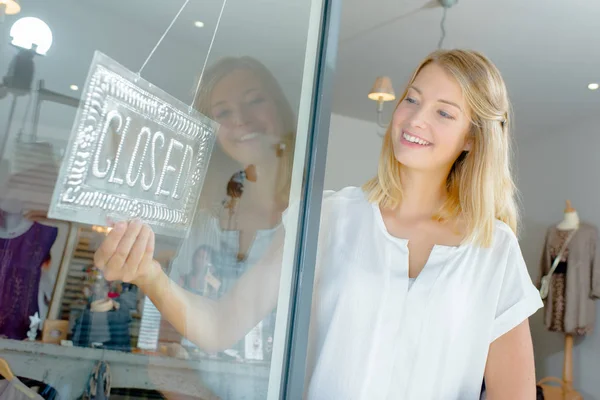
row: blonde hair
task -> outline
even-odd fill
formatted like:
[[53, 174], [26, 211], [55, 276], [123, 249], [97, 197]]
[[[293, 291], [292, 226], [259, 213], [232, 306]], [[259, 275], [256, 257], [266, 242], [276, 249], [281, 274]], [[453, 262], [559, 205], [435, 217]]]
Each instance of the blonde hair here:
[[[435, 218], [442, 221], [449, 221], [459, 218], [463, 218], [466, 226], [466, 236], [463, 242], [472, 242], [485, 248], [492, 244], [495, 220], [504, 221], [516, 234], [518, 226], [518, 210], [515, 199], [516, 189], [511, 173], [510, 130], [510, 106], [506, 86], [500, 73], [493, 63], [479, 52], [467, 50], [438, 50], [426, 57], [415, 71], [398, 103], [402, 102], [407, 94], [408, 86], [413, 83], [419, 72], [427, 65], [435, 63], [456, 79], [461, 88], [471, 114], [471, 128], [469, 133], [472, 140], [471, 150], [460, 155], [452, 167], [446, 181], [447, 199]], [[394, 154], [390, 126], [385, 134], [376, 177], [367, 182], [363, 188], [368, 195], [369, 200], [386, 208], [396, 208], [402, 201], [402, 186], [400, 178], [401, 165], [396, 159]]]
[[[269, 69], [256, 59], [248, 56], [241, 57], [226, 57], [221, 59], [209, 68], [202, 78], [202, 84], [194, 103], [194, 107], [203, 114], [212, 118], [211, 96], [213, 91], [219, 82], [234, 72], [240, 70], [246, 70], [252, 72], [264, 86], [265, 90], [273, 99], [282, 122], [284, 131], [281, 140], [282, 149], [278, 155], [279, 159], [278, 172], [276, 180], [276, 200], [286, 206], [288, 202], [291, 182], [291, 177], [296, 134], [296, 118], [291, 106], [278, 82]], [[214, 152], [223, 153], [218, 145]], [[211, 169], [209, 165], [209, 174]]]

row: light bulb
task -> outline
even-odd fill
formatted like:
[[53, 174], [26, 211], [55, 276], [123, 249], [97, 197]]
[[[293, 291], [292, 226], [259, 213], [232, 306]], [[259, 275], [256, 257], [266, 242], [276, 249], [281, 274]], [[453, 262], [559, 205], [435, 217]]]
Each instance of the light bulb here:
[[52, 45], [53, 37], [51, 30], [45, 22], [40, 19], [33, 17], [24, 17], [15, 22], [11, 28], [10, 33], [13, 45], [25, 49], [31, 49], [35, 48], [36, 53], [40, 55], [45, 55]]

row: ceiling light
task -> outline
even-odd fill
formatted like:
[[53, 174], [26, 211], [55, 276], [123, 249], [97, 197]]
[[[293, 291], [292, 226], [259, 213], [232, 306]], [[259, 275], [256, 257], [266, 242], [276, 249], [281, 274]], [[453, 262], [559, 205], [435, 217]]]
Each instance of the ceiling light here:
[[597, 90], [600, 86], [598, 83], [591, 83], [588, 85], [588, 89], [593, 90]]
[[70, 89], [73, 91], [75, 91], [79, 90], [79, 87], [76, 85], [70, 85]]
[[16, 0], [0, 0], [0, 8], [5, 7], [3, 12], [7, 15], [12, 15], [16, 14], [20, 12], [21, 8], [18, 1]]
[[45, 22], [35, 17], [25, 17], [16, 21], [11, 28], [10, 33], [12, 40], [12, 44], [17, 47], [28, 50], [33, 48], [38, 55], [45, 55], [52, 45], [53, 37], [51, 30]]
[[201, 21], [195, 21], [194, 24], [195, 27], [200, 28], [204, 27], [204, 23]]

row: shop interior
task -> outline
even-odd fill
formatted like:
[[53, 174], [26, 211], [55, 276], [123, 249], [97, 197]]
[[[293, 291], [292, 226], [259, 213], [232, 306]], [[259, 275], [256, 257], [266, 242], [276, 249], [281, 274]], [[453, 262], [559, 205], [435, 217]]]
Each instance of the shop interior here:
[[[21, 0], [19, 14], [7, 14], [0, 22], [0, 179], [2, 226], [0, 240], [7, 245], [19, 237], [33, 242], [27, 275], [12, 274], [5, 247], [0, 254], [0, 282], [11, 282], [10, 297], [0, 293], [0, 310], [20, 308], [27, 301], [26, 320], [0, 324], [0, 375], [6, 379], [15, 376], [30, 387], [37, 386], [43, 398], [77, 398], [85, 391], [90, 375], [111, 366], [112, 398], [266, 399], [272, 373], [267, 338], [260, 356], [246, 357], [240, 348], [216, 354], [202, 351], [177, 333], [134, 285], [107, 282], [93, 267], [94, 252], [107, 232], [106, 226], [80, 224], [46, 217], [94, 51], [99, 49], [132, 69], [141, 65], [147, 52], [131, 51], [136, 48], [151, 49], [178, 8], [173, 6], [166, 17], [163, 2], [93, 2]], [[562, 2], [508, 0], [503, 2], [416, 0], [343, 0], [325, 182], [327, 190], [360, 185], [375, 174], [383, 132], [397, 100], [418, 61], [437, 48], [463, 47], [482, 51], [497, 64], [508, 85], [514, 116], [514, 162], [522, 214], [520, 244], [533, 281], [541, 286], [541, 277], [553, 269], [554, 276], [544, 308], [530, 319], [535, 351], [537, 377], [547, 393], [570, 394], [571, 398], [600, 399], [600, 382], [597, 377], [600, 360], [600, 313], [590, 287], [579, 287], [569, 279], [569, 263], [579, 262], [600, 286], [600, 251], [598, 239], [600, 187], [595, 180], [600, 163], [597, 155], [600, 97], [600, 52], [595, 49], [600, 37], [597, 21], [600, 4], [581, 0]], [[277, 78], [293, 110], [299, 110], [311, 3], [263, 1], [231, 4], [223, 15], [222, 35], [217, 36], [209, 64], [225, 56], [252, 56], [266, 65]], [[145, 69], [144, 78], [189, 104], [222, 3], [201, 1], [183, 15]], [[21, 17], [38, 17], [51, 27], [53, 39], [32, 56], [11, 41], [11, 27]], [[210, 166], [219, 173], [206, 179], [201, 200], [208, 204], [219, 198], [224, 181], [237, 170], [226, 158], [214, 157]], [[165, 239], [157, 244], [156, 259], [168, 270], [179, 244]], [[576, 241], [590, 243], [575, 261], [561, 249]], [[91, 311], [90, 302], [100, 294], [109, 301], [106, 309]], [[578, 307], [587, 307], [592, 315], [583, 321], [570, 314]], [[146, 394], [133, 397], [132, 391], [158, 391], [157, 397]], [[27, 288], [27, 299], [16, 296], [20, 284]], [[250, 25], [243, 15], [255, 17]]]
[[[349, 185], [359, 185], [375, 174], [381, 143], [378, 136], [386, 131], [378, 125], [377, 101], [368, 98], [378, 76], [387, 76], [397, 98], [402, 92], [415, 64], [438, 45], [443, 37], [443, 48], [469, 48], [481, 51], [497, 64], [507, 84], [515, 121], [513, 135], [514, 170], [521, 208], [520, 245], [533, 282], [539, 284], [543, 269], [547, 274], [561, 246], [554, 243], [558, 227], [579, 223], [581, 228], [600, 226], [600, 216], [596, 210], [600, 192], [594, 182], [599, 163], [597, 155], [600, 96], [599, 53], [591, 49], [600, 36], [593, 18], [600, 11], [597, 5], [580, 1], [568, 3], [534, 1], [474, 2], [459, 2], [447, 10], [444, 31], [440, 26], [444, 13], [434, 2], [380, 2], [373, 8], [361, 8], [359, 1], [346, 0], [344, 4], [344, 25], [340, 35], [339, 56], [329, 143], [325, 187], [336, 190]], [[566, 301], [570, 307], [590, 307], [595, 310], [584, 330], [566, 329], [549, 311], [558, 309], [547, 304], [530, 318], [535, 354], [537, 380], [559, 389], [560, 399], [564, 388], [568, 398], [600, 399], [600, 387], [597, 375], [600, 346], [598, 301], [591, 300], [593, 287], [577, 288], [583, 298], [571, 295]], [[590, 248], [584, 272], [598, 276], [597, 252]], [[382, 119], [384, 123], [390, 120], [395, 103], [390, 101], [383, 104]], [[344, 159], [353, 161], [341, 166]]]

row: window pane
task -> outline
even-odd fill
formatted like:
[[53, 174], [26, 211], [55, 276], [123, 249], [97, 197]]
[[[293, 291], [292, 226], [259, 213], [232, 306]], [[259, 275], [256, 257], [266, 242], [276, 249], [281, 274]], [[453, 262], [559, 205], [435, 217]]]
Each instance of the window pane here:
[[[32, 391], [57, 393], [63, 399], [77, 398], [92, 387], [111, 392], [111, 398], [261, 399], [278, 397], [285, 354], [289, 301], [292, 291], [298, 215], [302, 188], [323, 0], [280, 2], [271, 0], [231, 1], [190, 1], [177, 16], [185, 1], [81, 2], [28, 0], [16, 15], [10, 6], [1, 25], [0, 70], [4, 77], [0, 92], [0, 354], [17, 378]], [[205, 165], [194, 164], [200, 155], [195, 144], [191, 126], [198, 119], [219, 128], [206, 134], [210, 158]], [[76, 176], [82, 195], [72, 197], [78, 211], [48, 212], [68, 196], [54, 187], [66, 187]], [[110, 78], [96, 81], [92, 61], [103, 56], [124, 68]], [[180, 204], [193, 210], [188, 234], [184, 222], [164, 222], [176, 218]], [[199, 198], [176, 202], [194, 190], [183, 183], [188, 175], [202, 189]], [[147, 224], [131, 222], [136, 215]], [[169, 119], [170, 112], [182, 120]]]

